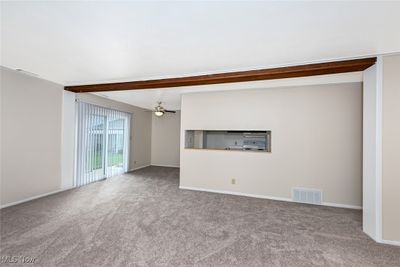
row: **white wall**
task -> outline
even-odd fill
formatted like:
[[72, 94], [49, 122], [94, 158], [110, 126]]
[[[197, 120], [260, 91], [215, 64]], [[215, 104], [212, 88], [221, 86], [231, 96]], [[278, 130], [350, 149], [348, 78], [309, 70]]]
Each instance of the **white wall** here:
[[3, 163], [3, 144], [2, 146], [3, 140], [2, 134], [3, 130], [3, 106], [2, 102], [3, 96], [3, 85], [2, 81], [3, 77], [3, 69], [0, 69], [0, 207], [2, 206], [2, 202], [1, 197], [3, 190], [3, 177], [2, 179], [3, 171], [2, 165]]
[[377, 63], [364, 71], [363, 94], [363, 231], [376, 241], [381, 239], [381, 213], [381, 154], [381, 96], [382, 90], [381, 83], [382, 63], [380, 59]]
[[129, 169], [131, 170], [151, 165], [151, 143], [152, 121], [152, 113], [147, 110], [127, 104], [115, 101], [92, 94], [86, 93], [76, 94], [76, 98], [85, 102], [99, 105], [110, 108], [132, 113], [131, 122], [131, 141], [130, 148]]
[[76, 104], [75, 103], [75, 93], [67, 91], [63, 91], [63, 102], [62, 119], [63, 123], [62, 150], [62, 178], [61, 189], [67, 189], [73, 187], [74, 185], [75, 147], [75, 111]]
[[[200, 93], [183, 95], [181, 115], [181, 187], [234, 192], [286, 199], [291, 199], [291, 187], [305, 187], [323, 189], [324, 203], [355, 207], [361, 207], [362, 147], [362, 88], [361, 83], [339, 84], [224, 92]], [[272, 153], [232, 151], [216, 151], [184, 149], [184, 130], [234, 130], [247, 129], [272, 131]], [[230, 183], [232, 178], [236, 179], [235, 186]]]
[[163, 166], [180, 167], [180, 119], [181, 113], [178, 111], [174, 114], [165, 113], [162, 117], [152, 116], [152, 135], [151, 158], [151, 165]]
[[383, 98], [382, 123], [382, 203], [383, 235], [383, 239], [388, 240], [397, 241], [397, 245], [400, 245], [400, 54], [383, 57], [383, 87], [382, 94]]
[[55, 191], [60, 190], [61, 186], [61, 154], [62, 122], [63, 86], [44, 80], [1, 67], [1, 184], [1, 202], [2, 206], [25, 199]]
[[400, 245], [400, 224], [399, 207], [400, 199], [399, 195], [400, 187], [400, 169], [399, 165], [400, 153], [400, 140], [399, 142], [400, 130], [399, 122], [400, 114], [400, 78], [398, 72], [400, 65], [400, 55], [379, 56], [376, 64], [364, 71], [364, 97], [363, 110], [364, 110], [363, 133], [363, 230], [377, 242]]

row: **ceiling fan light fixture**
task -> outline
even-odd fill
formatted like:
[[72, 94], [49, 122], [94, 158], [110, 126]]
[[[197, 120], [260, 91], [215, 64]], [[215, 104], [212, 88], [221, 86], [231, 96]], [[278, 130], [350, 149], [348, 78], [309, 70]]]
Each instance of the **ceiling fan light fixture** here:
[[160, 117], [164, 115], [164, 112], [162, 111], [156, 111], [154, 112], [155, 116]]

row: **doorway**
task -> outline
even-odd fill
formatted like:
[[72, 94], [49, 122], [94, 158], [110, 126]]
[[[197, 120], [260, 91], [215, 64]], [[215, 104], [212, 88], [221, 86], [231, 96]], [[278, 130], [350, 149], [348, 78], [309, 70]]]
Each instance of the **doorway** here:
[[82, 102], [77, 102], [77, 147], [75, 185], [79, 186], [94, 182], [109, 177], [122, 174], [128, 170], [130, 131], [130, 126], [131, 114]]

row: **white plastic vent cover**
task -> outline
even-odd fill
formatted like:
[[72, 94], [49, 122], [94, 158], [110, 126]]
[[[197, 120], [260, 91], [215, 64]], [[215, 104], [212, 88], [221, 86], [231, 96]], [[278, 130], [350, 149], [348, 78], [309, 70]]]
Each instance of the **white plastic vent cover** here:
[[293, 188], [292, 191], [292, 198], [294, 202], [306, 203], [311, 204], [321, 204], [322, 202], [322, 192], [321, 190], [305, 188]]

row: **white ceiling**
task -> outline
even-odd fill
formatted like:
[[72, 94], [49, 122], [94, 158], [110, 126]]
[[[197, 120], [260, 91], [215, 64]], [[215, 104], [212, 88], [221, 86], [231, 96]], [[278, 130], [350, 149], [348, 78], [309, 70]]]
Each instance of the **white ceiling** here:
[[[187, 2], [170, 2], [166, 1], [146, 2], [33, 1], [29, 2], [15, 1], [1, 1], [1, 65], [14, 69], [19, 68], [36, 74], [45, 79], [65, 85], [70, 85], [148, 79], [283, 66], [400, 52], [400, 2], [326, 2], [244, 2]], [[180, 109], [180, 95], [191, 91], [226, 90], [267, 87], [298, 83], [311, 84], [321, 82], [318, 77], [297, 79], [280, 82], [266, 81], [248, 83], [152, 90], [101, 93], [109, 98], [147, 108], [153, 107], [158, 99], [164, 101], [167, 108]], [[360, 73], [341, 76], [330, 76], [333, 82], [360, 80]]]
[[174, 2], [160, 1], [154, 2], [44, 1], [1, 1], [1, 65], [11, 68], [20, 68], [37, 74], [46, 79], [66, 85], [144, 79], [271, 67], [396, 52], [400, 52], [400, 2], [326, 2], [244, 2], [213, 2], [209, 1], [195, 2]]
[[237, 90], [260, 89], [264, 89], [281, 87], [294, 86], [341, 83], [356, 82], [361, 82], [363, 78], [362, 72], [351, 72], [353, 73], [348, 73], [328, 75], [322, 75], [310, 77], [293, 78], [261, 81], [248, 82], [213, 85], [191, 86], [168, 88], [163, 89], [141, 90], [116, 91], [96, 93], [98, 95], [103, 97], [148, 109], [151, 109], [155, 107], [158, 101], [162, 101], [165, 109], [180, 110], [181, 104], [181, 96], [188, 93], [216, 91]]

